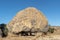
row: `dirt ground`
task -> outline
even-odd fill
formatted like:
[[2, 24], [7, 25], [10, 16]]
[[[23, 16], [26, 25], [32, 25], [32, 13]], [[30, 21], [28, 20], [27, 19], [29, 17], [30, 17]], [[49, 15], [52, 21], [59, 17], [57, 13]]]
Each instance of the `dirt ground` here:
[[41, 35], [39, 32], [36, 36], [21, 36], [11, 35], [7, 36], [9, 37], [3, 38], [0, 37], [0, 40], [60, 40], [60, 35], [52, 34], [45, 35]]

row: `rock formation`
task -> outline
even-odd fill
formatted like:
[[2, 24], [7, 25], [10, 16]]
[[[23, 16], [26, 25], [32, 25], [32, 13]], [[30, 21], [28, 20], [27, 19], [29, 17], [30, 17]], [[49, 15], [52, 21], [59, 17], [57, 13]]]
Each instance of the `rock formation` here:
[[40, 28], [38, 29], [43, 30], [48, 24], [48, 22], [46, 18], [41, 12], [42, 11], [40, 11], [33, 7], [29, 7], [23, 10], [18, 12], [14, 18], [9, 22], [7, 26], [9, 30], [9, 32], [19, 32], [23, 30], [26, 31], [31, 29], [32, 28]]

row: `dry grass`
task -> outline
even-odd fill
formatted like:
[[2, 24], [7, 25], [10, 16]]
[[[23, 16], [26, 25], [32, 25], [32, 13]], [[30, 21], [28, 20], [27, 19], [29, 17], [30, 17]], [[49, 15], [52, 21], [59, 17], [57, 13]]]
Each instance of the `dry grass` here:
[[35, 36], [9, 36], [5, 38], [0, 38], [0, 40], [60, 40], [60, 35], [56, 35], [50, 34], [42, 36], [43, 35], [38, 34]]

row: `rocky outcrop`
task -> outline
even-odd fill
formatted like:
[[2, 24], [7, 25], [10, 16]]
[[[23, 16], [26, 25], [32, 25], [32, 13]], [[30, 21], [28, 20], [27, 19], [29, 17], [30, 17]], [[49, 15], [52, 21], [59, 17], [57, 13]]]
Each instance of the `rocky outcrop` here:
[[43, 30], [48, 24], [48, 22], [46, 18], [42, 13], [42, 12], [33, 7], [29, 7], [23, 10], [18, 12], [14, 18], [9, 22], [7, 26], [9, 30], [9, 32], [19, 32], [23, 30], [26, 31], [30, 30], [32, 28], [40, 28], [38, 29]]

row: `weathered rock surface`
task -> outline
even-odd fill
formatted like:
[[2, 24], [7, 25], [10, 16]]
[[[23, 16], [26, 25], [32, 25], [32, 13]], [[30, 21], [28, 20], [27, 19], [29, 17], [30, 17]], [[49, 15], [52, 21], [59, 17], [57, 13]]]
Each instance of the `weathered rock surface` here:
[[25, 31], [29, 30], [34, 27], [35, 28], [40, 28], [38, 29], [43, 30], [48, 24], [48, 22], [46, 18], [40, 11], [35, 8], [31, 7], [29, 7], [23, 10], [18, 12], [16, 16], [9, 22], [7, 26], [10, 32], [19, 32], [23, 30]]

